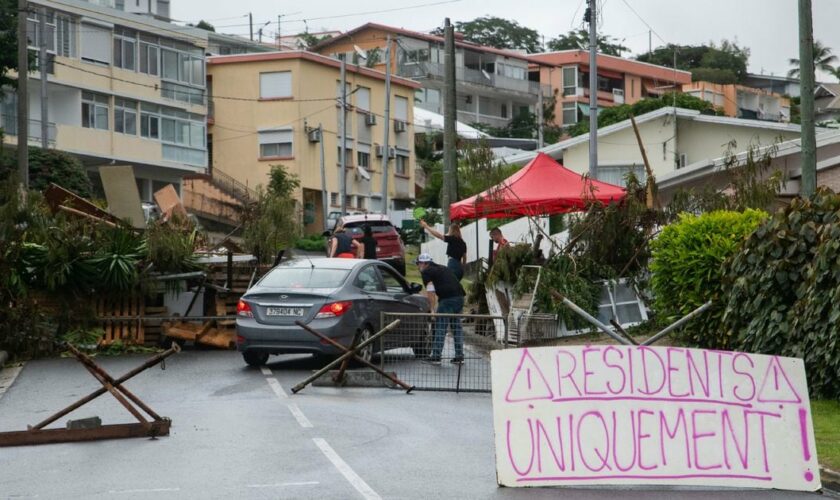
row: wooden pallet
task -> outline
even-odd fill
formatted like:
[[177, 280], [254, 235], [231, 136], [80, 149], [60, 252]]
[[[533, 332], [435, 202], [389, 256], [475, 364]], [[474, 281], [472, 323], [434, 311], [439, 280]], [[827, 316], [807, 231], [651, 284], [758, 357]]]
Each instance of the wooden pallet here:
[[[142, 320], [103, 320], [100, 325], [105, 332], [99, 344], [109, 345], [118, 340], [126, 344], [145, 345], [145, 329]], [[141, 316], [145, 314], [144, 298], [140, 296], [116, 299], [107, 299], [101, 298], [96, 301], [96, 316], [101, 317], [113, 317], [117, 318]]]

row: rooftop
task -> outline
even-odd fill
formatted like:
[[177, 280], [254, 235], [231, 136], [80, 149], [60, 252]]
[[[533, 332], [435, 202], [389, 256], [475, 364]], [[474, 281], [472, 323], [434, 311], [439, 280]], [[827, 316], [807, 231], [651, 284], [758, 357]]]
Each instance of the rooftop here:
[[[598, 58], [598, 68], [648, 77], [670, 82], [691, 83], [691, 72], [625, 58], [599, 53]], [[532, 54], [527, 56], [531, 62], [556, 66], [571, 64], [589, 65], [589, 51], [580, 49], [567, 50]]]

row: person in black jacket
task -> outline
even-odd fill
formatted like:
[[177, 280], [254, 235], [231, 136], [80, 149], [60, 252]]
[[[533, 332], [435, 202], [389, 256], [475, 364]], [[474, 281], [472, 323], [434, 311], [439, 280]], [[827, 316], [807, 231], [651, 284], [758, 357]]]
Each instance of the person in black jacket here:
[[[463, 312], [465, 292], [458, 279], [450, 268], [434, 263], [429, 254], [423, 253], [417, 259], [417, 264], [420, 270], [423, 282], [428, 287], [430, 282], [439, 301], [435, 312], [441, 314], [459, 314]], [[455, 355], [451, 362], [455, 364], [461, 364], [464, 360], [464, 343], [463, 332], [460, 317], [445, 316], [435, 318], [434, 334], [431, 353], [427, 361], [433, 364], [440, 364], [446, 334], [447, 324], [452, 328], [455, 348]]]
[[445, 236], [436, 230], [422, 219], [419, 224], [431, 235], [447, 243], [446, 255], [448, 256], [447, 268], [451, 269], [459, 281], [464, 278], [464, 266], [466, 262], [467, 246], [461, 235], [460, 226], [456, 223], [451, 223], [448, 233]]
[[364, 228], [363, 237], [361, 238], [361, 242], [363, 246], [364, 259], [376, 259], [377, 255], [376, 251], [377, 245], [376, 239], [374, 238], [372, 228], [370, 225], [365, 225]]

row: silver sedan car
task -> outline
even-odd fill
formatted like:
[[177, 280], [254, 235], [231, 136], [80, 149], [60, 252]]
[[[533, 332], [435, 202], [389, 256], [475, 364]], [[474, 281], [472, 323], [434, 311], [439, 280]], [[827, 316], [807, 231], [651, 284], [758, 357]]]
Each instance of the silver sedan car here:
[[[342, 351], [318, 339], [294, 323], [298, 321], [346, 346], [350, 346], [357, 335], [360, 343], [381, 329], [380, 312], [407, 313], [428, 313], [430, 309], [428, 299], [420, 292], [422, 288], [419, 284], [409, 283], [391, 266], [381, 261], [352, 259], [299, 258], [282, 262], [270, 271], [242, 297], [238, 304], [236, 324], [238, 348], [248, 365], [257, 366], [265, 364], [270, 354], [305, 353], [326, 356], [338, 356]], [[416, 331], [413, 336], [401, 335], [400, 329], [387, 335], [389, 347], [422, 347], [411, 345], [418, 342]], [[359, 354], [369, 360], [380, 344], [375, 342]], [[410, 322], [404, 322], [407, 328]]]

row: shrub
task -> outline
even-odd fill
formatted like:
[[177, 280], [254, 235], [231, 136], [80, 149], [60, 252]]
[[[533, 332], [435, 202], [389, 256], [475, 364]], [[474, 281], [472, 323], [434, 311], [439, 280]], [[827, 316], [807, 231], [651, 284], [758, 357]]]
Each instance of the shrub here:
[[[29, 147], [29, 180], [31, 189], [42, 191], [46, 189], [50, 183], [55, 183], [83, 197], [88, 198], [92, 195], [93, 190], [91, 181], [83, 164], [77, 157], [65, 152], [51, 149], [45, 150], [34, 147]], [[16, 162], [16, 153], [0, 153], [0, 180], [7, 179], [17, 169]]]
[[737, 252], [745, 240], [767, 215], [764, 211], [747, 210], [743, 212], [719, 211], [696, 216], [682, 213], [677, 222], [665, 227], [657, 239], [652, 242], [651, 285], [654, 296], [654, 309], [665, 321], [677, 319], [710, 300], [714, 303], [703, 315], [689, 323], [682, 331], [690, 343], [699, 347], [723, 349], [731, 347], [731, 338], [721, 327], [721, 319], [724, 309], [723, 298], [725, 289], [722, 280], [722, 264]]
[[752, 352], [800, 357], [804, 359], [812, 394], [825, 397], [840, 397], [840, 349], [837, 343], [840, 326], [840, 310], [837, 306], [840, 291], [840, 197], [827, 189], [821, 189], [809, 200], [797, 199], [766, 222], [752, 235], [741, 250], [725, 267], [725, 274], [730, 285], [724, 318], [726, 334], [737, 341], [736, 349]]
[[319, 251], [324, 252], [326, 248], [326, 238], [321, 235], [311, 235], [298, 239], [295, 243], [295, 248], [307, 251]]

